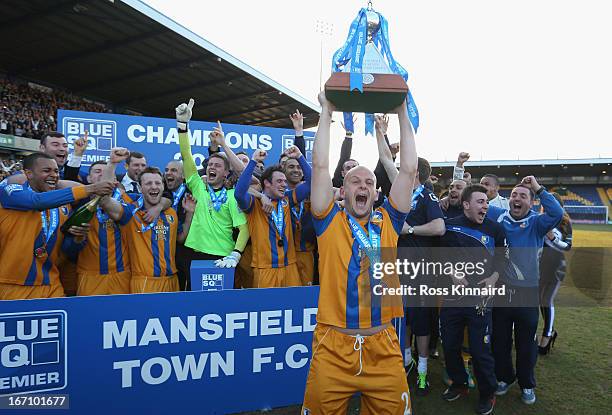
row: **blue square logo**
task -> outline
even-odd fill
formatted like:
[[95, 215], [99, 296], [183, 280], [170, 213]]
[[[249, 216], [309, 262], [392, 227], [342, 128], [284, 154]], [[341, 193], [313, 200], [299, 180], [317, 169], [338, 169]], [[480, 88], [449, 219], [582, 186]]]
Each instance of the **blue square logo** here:
[[64, 389], [67, 385], [67, 315], [64, 310], [49, 311], [0, 314], [0, 396], [16, 394], [35, 393]]
[[115, 121], [107, 120], [69, 117], [65, 117], [62, 122], [62, 130], [71, 149], [73, 148], [74, 141], [83, 136], [87, 130], [88, 136], [87, 150], [83, 157], [82, 166], [88, 166], [96, 161], [101, 160], [107, 161], [110, 156], [111, 149], [116, 146], [117, 125]]
[[221, 273], [217, 274], [208, 273], [206, 274], [202, 274], [202, 291], [206, 291], [223, 290], [223, 286], [224, 274]]

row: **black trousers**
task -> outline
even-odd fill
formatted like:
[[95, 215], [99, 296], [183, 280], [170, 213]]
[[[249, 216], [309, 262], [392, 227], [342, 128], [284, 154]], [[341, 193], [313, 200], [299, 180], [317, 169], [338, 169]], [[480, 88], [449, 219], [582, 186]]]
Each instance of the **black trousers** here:
[[[536, 384], [534, 370], [537, 359], [537, 351], [536, 334], [539, 317], [539, 308], [535, 307], [496, 307], [493, 312], [493, 352], [495, 359], [495, 371], [498, 381], [503, 381], [511, 384], [517, 377], [520, 388], [534, 388]], [[516, 374], [513, 366], [512, 354], [513, 333], [516, 352]]]
[[177, 242], [176, 256], [175, 257], [179, 282], [179, 286], [182, 291], [191, 291], [190, 276], [191, 260], [211, 260], [222, 259], [223, 256], [209, 254], [196, 251]]
[[491, 331], [492, 321], [490, 308], [483, 315], [479, 315], [475, 307], [443, 307], [440, 312], [440, 330], [446, 365], [447, 372], [454, 384], [467, 384], [468, 378], [461, 353], [464, 336], [464, 329], [467, 325], [470, 352], [472, 357], [472, 363], [480, 394], [483, 399], [492, 397], [497, 387], [494, 366], [495, 362], [491, 349]]

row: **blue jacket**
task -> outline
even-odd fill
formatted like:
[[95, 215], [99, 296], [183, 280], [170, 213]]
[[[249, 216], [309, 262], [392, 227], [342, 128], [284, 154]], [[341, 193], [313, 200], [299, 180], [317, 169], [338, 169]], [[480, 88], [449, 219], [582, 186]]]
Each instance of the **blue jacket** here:
[[498, 217], [497, 221], [502, 224], [505, 230], [510, 255], [509, 268], [503, 277], [506, 283], [514, 286], [525, 287], [537, 287], [539, 283], [539, 261], [546, 233], [555, 227], [563, 217], [563, 209], [553, 196], [544, 190], [539, 196], [545, 213], [539, 214], [531, 210], [522, 219], [514, 219], [507, 210]]

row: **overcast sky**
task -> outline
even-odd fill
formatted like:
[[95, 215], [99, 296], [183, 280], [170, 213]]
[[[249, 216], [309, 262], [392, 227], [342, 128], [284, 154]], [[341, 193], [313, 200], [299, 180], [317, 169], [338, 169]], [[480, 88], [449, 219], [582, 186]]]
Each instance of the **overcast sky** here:
[[[612, 157], [612, 61], [609, 44], [612, 38], [611, 3], [607, 0], [434, 0], [375, 0], [372, 5], [389, 20], [391, 50], [395, 57], [410, 73], [409, 84], [420, 112], [421, 124], [417, 137], [418, 153], [432, 161], [454, 160], [459, 151], [469, 151], [474, 159], [516, 159]], [[250, 1], [144, 0], [154, 8], [283, 85], [315, 103], [319, 89], [321, 37], [315, 30], [317, 19], [333, 24], [333, 34], [323, 38], [323, 81], [329, 77], [332, 53], [344, 43], [351, 21], [367, 2], [346, 0], [272, 1]], [[357, 134], [353, 152], [355, 157], [371, 167], [376, 163], [374, 138], [363, 135], [363, 116], [357, 123]], [[336, 155], [343, 134], [338, 122], [331, 131], [337, 141]], [[392, 141], [398, 141], [397, 124], [394, 120], [390, 134]]]

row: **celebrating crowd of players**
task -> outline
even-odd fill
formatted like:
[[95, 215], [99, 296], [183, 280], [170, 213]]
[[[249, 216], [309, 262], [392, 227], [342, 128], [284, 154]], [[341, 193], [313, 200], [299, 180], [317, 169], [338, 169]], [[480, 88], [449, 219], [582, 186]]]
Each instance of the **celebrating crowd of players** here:
[[[461, 152], [447, 196], [439, 201], [432, 184], [430, 163], [418, 156], [404, 104], [396, 110], [400, 125], [400, 144], [390, 144], [386, 135], [388, 117], [375, 117], [379, 162], [374, 173], [351, 158], [352, 137], [348, 130], [334, 176], [329, 173], [330, 124], [333, 105], [320, 95], [322, 112], [313, 150], [312, 168], [305, 160], [301, 113], [292, 114], [296, 143], [264, 169], [267, 153], [257, 149], [252, 156], [231, 151], [219, 123], [210, 136], [209, 156], [199, 171], [192, 157], [188, 133], [194, 100], [177, 106], [176, 115], [182, 161], [169, 161], [164, 172], [147, 165], [146, 155], [115, 147], [108, 161], [91, 164], [87, 178], [79, 178], [80, 163], [86, 147], [86, 137], [76, 141], [70, 158], [65, 137], [51, 132], [41, 139], [40, 152], [24, 158], [23, 169], [0, 183], [0, 300], [86, 295], [142, 293], [188, 290], [191, 260], [215, 260], [215, 266], [236, 268], [235, 288], [266, 288], [319, 284], [321, 288], [311, 364], [303, 408], [303, 414], [342, 414], [355, 390], [362, 393], [362, 413], [407, 414], [411, 406], [405, 370], [417, 369], [416, 395], [429, 393], [427, 370], [429, 356], [437, 357], [436, 343], [439, 332], [445, 356], [448, 388], [442, 397], [450, 402], [466, 394], [472, 380], [462, 357], [464, 335], [468, 341], [471, 365], [480, 395], [476, 412], [487, 415], [493, 411], [496, 395], [503, 395], [518, 379], [524, 403], [535, 403], [536, 332], [541, 304], [546, 325], [539, 347], [544, 354], [555, 339], [552, 302], [558, 286], [564, 251], [571, 247], [571, 227], [559, 201], [531, 176], [525, 177], [507, 199], [500, 197], [497, 176], [486, 175], [475, 185], [462, 165], [470, 156]], [[416, 261], [430, 259], [433, 246], [451, 247], [458, 259], [487, 263], [481, 278], [450, 276], [450, 284], [474, 287], [493, 287], [504, 283], [509, 294], [493, 308], [480, 296], [445, 297], [438, 308], [417, 295], [407, 301], [400, 296], [373, 294], [372, 263], [395, 261], [395, 257]], [[391, 321], [405, 315], [416, 341], [417, 363], [412, 358], [410, 343], [403, 357]], [[93, 220], [59, 231], [71, 212], [92, 199], [97, 203]], [[380, 283], [387, 288], [400, 287], [398, 274], [386, 274]], [[540, 271], [540, 254], [544, 245], [556, 252]], [[536, 196], [541, 200], [542, 213], [531, 210]], [[553, 276], [538, 290], [541, 273]], [[513, 334], [516, 348], [516, 370], [512, 361]], [[120, 164], [127, 169], [122, 177], [114, 173]], [[399, 170], [394, 164], [399, 153]]]

